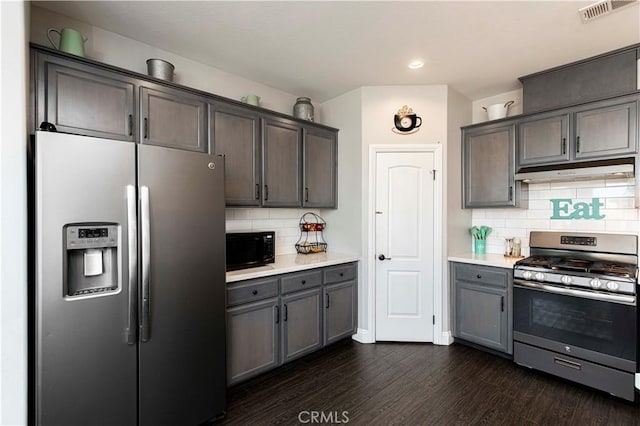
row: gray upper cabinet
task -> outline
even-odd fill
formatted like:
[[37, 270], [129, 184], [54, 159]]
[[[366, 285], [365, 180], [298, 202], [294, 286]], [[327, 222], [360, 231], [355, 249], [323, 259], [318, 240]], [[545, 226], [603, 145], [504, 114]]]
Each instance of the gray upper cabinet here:
[[518, 138], [517, 147], [518, 154], [517, 169], [523, 166], [532, 166], [540, 164], [549, 164], [561, 162], [569, 160], [570, 154], [568, 145], [569, 141], [569, 114], [565, 112], [542, 115], [526, 118], [518, 122]]
[[266, 117], [262, 121], [262, 149], [263, 161], [262, 180], [263, 186], [262, 205], [266, 207], [302, 207], [302, 192], [300, 175], [302, 155], [302, 128], [294, 122]]
[[600, 102], [583, 108], [575, 113], [575, 156], [576, 160], [599, 158], [633, 154], [637, 152], [637, 125], [638, 117], [637, 100], [624, 102], [616, 101]]
[[516, 170], [521, 171], [523, 167], [544, 166], [562, 163], [598, 160], [621, 157], [627, 157], [636, 153], [638, 148], [637, 133], [638, 111], [638, 96], [628, 96], [611, 100], [596, 102], [554, 112], [528, 115], [517, 120], [517, 161]]
[[134, 141], [134, 80], [122, 75], [86, 65], [44, 55], [38, 55], [36, 107], [36, 129], [43, 120], [54, 124], [59, 132], [71, 133], [97, 137], [129, 141]]
[[520, 78], [523, 86], [523, 113], [529, 113], [560, 108], [633, 93], [639, 90], [637, 73], [638, 66], [637, 62], [640, 57], [640, 45], [636, 44], [628, 47], [576, 62], [557, 67]]
[[140, 125], [141, 143], [200, 152], [208, 152], [209, 148], [207, 140], [207, 105], [206, 98], [176, 89], [158, 86], [157, 88], [141, 87], [140, 97], [141, 101], [141, 120]]
[[304, 156], [303, 177], [303, 183], [304, 193], [303, 206], [315, 208], [336, 208], [337, 166], [337, 145], [336, 132], [327, 130], [310, 128], [304, 128], [303, 151]]
[[259, 206], [261, 202], [260, 167], [259, 116], [257, 112], [223, 103], [210, 103], [209, 108], [209, 131], [213, 154], [225, 156], [225, 197], [227, 206]]
[[463, 208], [493, 207], [510, 207], [518, 205], [519, 200], [517, 184], [514, 180], [515, 166], [514, 152], [515, 148], [515, 123], [509, 122], [472, 128], [463, 128], [462, 136], [463, 140]]

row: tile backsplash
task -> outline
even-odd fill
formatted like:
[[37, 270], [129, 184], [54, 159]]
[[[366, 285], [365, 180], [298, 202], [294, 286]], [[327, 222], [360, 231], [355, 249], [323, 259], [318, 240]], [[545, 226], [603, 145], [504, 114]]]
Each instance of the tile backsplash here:
[[300, 219], [306, 212], [312, 212], [319, 215], [319, 210], [307, 209], [243, 208], [226, 208], [226, 232], [255, 231], [275, 231], [276, 235], [276, 242], [275, 247], [276, 255], [289, 254], [296, 254], [295, 245], [300, 236], [300, 229], [299, 225]]
[[[474, 209], [472, 213], [472, 226], [488, 225], [494, 230], [487, 239], [487, 253], [504, 254], [505, 246], [504, 238], [517, 237], [522, 240], [522, 255], [529, 256], [529, 232], [550, 230], [555, 231], [563, 230], [585, 232], [640, 234], [639, 210], [635, 208], [635, 179], [619, 178], [578, 181], [529, 184], [528, 191], [528, 209]], [[604, 219], [551, 219], [553, 208], [551, 199], [571, 199], [574, 204], [578, 202], [591, 203], [593, 198], [599, 198], [601, 204], [600, 213], [604, 215]], [[473, 246], [472, 238], [469, 234], [469, 248]]]

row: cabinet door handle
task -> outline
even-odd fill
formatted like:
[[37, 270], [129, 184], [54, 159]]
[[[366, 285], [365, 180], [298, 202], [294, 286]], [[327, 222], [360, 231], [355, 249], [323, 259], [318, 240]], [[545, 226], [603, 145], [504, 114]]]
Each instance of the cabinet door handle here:
[[479, 274], [477, 274], [476, 278], [479, 279], [481, 279], [483, 277]]
[[308, 202], [309, 200], [309, 191], [308, 187], [306, 188], [305, 189], [305, 202]]
[[132, 136], [133, 134], [133, 118], [132, 114], [129, 114], [128, 119], [129, 132], [129, 136]]
[[330, 296], [327, 292], [326, 297], [326, 308], [328, 309], [330, 306]]
[[280, 320], [280, 315], [279, 306], [275, 305], [277, 306], [274, 306], [275, 314], [275, 323], [278, 324]]
[[306, 284], [306, 280], [301, 280], [301, 284], [304, 285]]
[[581, 364], [556, 357], [554, 357], [554, 363], [555, 363], [564, 367], [570, 368], [576, 370], [581, 370]]
[[562, 155], [565, 155], [566, 153], [566, 138], [562, 138]]
[[508, 201], [512, 201], [513, 199], [513, 186], [510, 186], [509, 189], [509, 196]]
[[269, 196], [268, 185], [265, 184], [264, 187], [264, 200], [267, 201]]
[[255, 199], [258, 200], [260, 199], [260, 185], [256, 183], [255, 186]]
[[252, 293], [253, 295], [257, 295], [258, 294], [258, 290], [253, 290]]
[[284, 304], [284, 316], [283, 321], [286, 322], [287, 322], [288, 318], [288, 308], [287, 304]]
[[504, 296], [501, 296], [501, 312], [504, 312]]
[[576, 141], [576, 152], [580, 153], [580, 136], [577, 136]]
[[144, 139], [147, 139], [148, 137], [148, 120], [145, 116], [144, 121]]

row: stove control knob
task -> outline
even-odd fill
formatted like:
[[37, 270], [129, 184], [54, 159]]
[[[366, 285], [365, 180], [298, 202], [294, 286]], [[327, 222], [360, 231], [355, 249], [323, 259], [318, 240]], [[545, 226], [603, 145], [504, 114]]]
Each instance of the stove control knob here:
[[522, 275], [524, 279], [529, 280], [532, 278], [533, 274], [531, 271], [525, 270]]
[[535, 279], [539, 281], [544, 281], [545, 277], [545, 276], [542, 272], [539, 272], [535, 273]]
[[592, 278], [589, 283], [592, 288], [597, 289], [601, 287], [602, 286], [602, 282], [597, 278]]
[[608, 281], [606, 284], [607, 289], [614, 291], [618, 290], [619, 286], [617, 282], [612, 281]]
[[562, 275], [564, 276], [561, 276], [561, 282], [565, 284], [569, 284], [573, 281], [572, 280], [571, 276], [566, 275]]

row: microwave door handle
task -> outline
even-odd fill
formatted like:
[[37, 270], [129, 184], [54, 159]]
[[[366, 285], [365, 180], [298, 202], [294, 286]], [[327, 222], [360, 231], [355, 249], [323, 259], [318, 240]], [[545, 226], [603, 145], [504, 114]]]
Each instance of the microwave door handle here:
[[127, 344], [132, 345], [136, 343], [136, 333], [137, 293], [137, 271], [138, 267], [137, 262], [137, 229], [136, 206], [136, 188], [132, 185], [126, 186], [127, 198], [127, 229], [128, 251], [128, 314], [126, 334], [127, 336]]
[[149, 188], [146, 186], [141, 186], [140, 190], [141, 224], [141, 236], [142, 284], [142, 302], [141, 338], [142, 342], [147, 342], [150, 338], [150, 248], [149, 200]]

